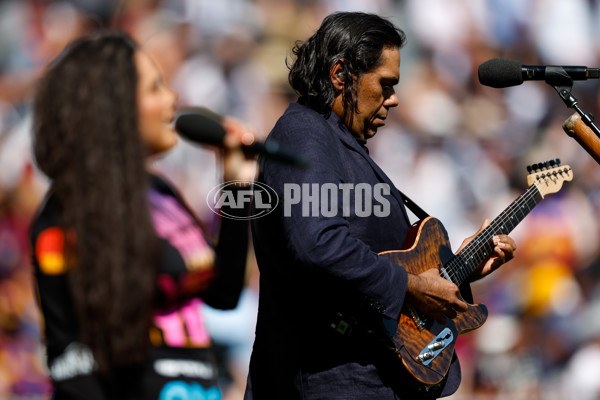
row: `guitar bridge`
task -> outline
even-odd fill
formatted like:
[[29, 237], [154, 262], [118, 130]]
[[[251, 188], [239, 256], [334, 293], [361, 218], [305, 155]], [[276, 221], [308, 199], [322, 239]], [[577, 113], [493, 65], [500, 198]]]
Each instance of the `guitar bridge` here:
[[427, 365], [431, 363], [440, 352], [444, 350], [447, 346], [453, 342], [454, 337], [452, 332], [449, 328], [445, 328], [444, 330], [425, 347], [421, 351], [419, 355], [414, 359], [423, 365]]

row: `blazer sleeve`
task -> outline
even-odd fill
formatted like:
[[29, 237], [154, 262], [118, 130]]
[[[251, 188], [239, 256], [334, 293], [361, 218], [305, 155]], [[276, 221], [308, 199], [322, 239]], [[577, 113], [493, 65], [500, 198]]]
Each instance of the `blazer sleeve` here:
[[290, 184], [298, 185], [309, 184], [311, 188], [327, 184], [344, 184], [343, 171], [339, 171], [342, 161], [344, 148], [327, 122], [321, 118], [314, 118], [314, 120], [294, 121], [281, 121], [273, 132], [282, 131], [283, 135], [276, 135], [277, 141], [284, 145], [294, 149], [309, 159], [309, 166], [305, 168], [274, 164], [268, 159], [261, 160], [263, 182], [270, 186], [283, 201], [285, 214], [281, 219], [284, 241], [289, 246], [288, 251], [294, 259], [293, 261], [307, 269], [306, 273], [317, 270], [356, 289], [370, 301], [373, 308], [381, 314], [389, 318], [397, 319], [403, 304], [407, 285], [407, 272], [372, 250], [369, 245], [352, 234], [348, 220], [339, 213], [332, 217], [325, 217], [318, 211], [315, 216], [303, 216], [303, 206], [291, 207], [285, 205], [291, 195]]

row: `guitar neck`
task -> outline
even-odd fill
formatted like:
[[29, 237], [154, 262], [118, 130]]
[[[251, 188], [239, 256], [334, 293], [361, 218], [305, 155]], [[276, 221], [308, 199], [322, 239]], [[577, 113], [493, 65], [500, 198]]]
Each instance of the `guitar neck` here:
[[543, 198], [543, 197], [536, 183], [529, 187], [525, 193], [524, 193], [514, 201], [464, 248], [450, 260], [446, 264], [442, 269], [442, 276], [460, 286], [481, 263], [492, 253], [494, 248], [493, 237], [499, 234], [509, 234], [529, 213]]

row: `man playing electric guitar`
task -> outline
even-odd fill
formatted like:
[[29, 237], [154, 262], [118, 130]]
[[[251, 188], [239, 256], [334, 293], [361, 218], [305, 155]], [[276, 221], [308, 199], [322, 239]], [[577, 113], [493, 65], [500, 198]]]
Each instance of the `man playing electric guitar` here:
[[[561, 166], [559, 159], [529, 166], [528, 189], [512, 203], [490, 224], [487, 220], [478, 233], [465, 241], [456, 254], [451, 253], [448, 236], [442, 224], [434, 217], [426, 217], [414, 224], [409, 232], [403, 249], [380, 252], [380, 256], [388, 257], [394, 262], [407, 270], [410, 276], [419, 276], [432, 273], [431, 265], [437, 265], [439, 275], [459, 287], [493, 271], [498, 264], [489, 262], [491, 253], [498, 252], [498, 236], [511, 232], [546, 195], [557, 192], [562, 186], [563, 182], [572, 180], [573, 175], [569, 166]], [[445, 378], [454, 356], [454, 347], [458, 335], [480, 327], [487, 319], [487, 309], [483, 304], [474, 305], [466, 303], [466, 309], [461, 309], [459, 313], [449, 310], [445, 312], [424, 314], [420, 311], [423, 307], [410, 302], [410, 298], [405, 304], [397, 325], [389, 321], [385, 324], [390, 334], [396, 352], [412, 376], [425, 385], [436, 385]], [[506, 251], [505, 256], [513, 253]]]
[[[291, 104], [270, 133], [267, 143], [272, 139], [308, 158], [311, 163], [305, 169], [272, 163], [268, 158], [261, 158], [259, 181], [274, 190], [283, 203], [266, 216], [253, 220], [253, 241], [260, 274], [260, 294], [257, 327], [245, 399], [305, 399], [400, 399], [435, 398], [452, 394], [460, 383], [460, 371], [455, 354], [443, 378], [420, 392], [413, 388], [418, 381], [407, 373], [397, 355], [357, 327], [367, 320], [372, 321], [367, 331], [379, 328], [373, 320], [390, 319], [397, 325], [405, 303], [442, 323], [469, 309], [470, 293], [469, 282], [487, 275], [512, 258], [517, 245], [507, 234], [493, 235], [491, 250], [461, 286], [442, 276], [437, 263], [420, 273], [411, 273], [382, 252], [403, 249], [410, 227], [403, 196], [369, 155], [365, 143], [383, 126], [391, 108], [399, 105], [394, 86], [399, 82], [400, 48], [405, 42], [405, 34], [388, 21], [375, 15], [359, 13], [336, 13], [327, 17], [314, 35], [294, 49], [295, 59], [290, 67], [289, 82], [299, 95], [299, 102]], [[358, 309], [366, 309], [367, 318], [363, 319]], [[429, 362], [428, 355], [422, 355], [423, 362]]]

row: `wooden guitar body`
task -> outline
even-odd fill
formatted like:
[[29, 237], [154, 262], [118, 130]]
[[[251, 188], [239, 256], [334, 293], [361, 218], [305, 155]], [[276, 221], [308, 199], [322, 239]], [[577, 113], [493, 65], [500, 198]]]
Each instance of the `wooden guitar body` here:
[[[452, 252], [447, 233], [440, 221], [432, 217], [428, 217], [413, 225], [409, 231], [403, 250], [390, 250], [378, 254], [387, 257], [400, 267], [404, 268], [410, 273], [417, 275], [437, 266], [440, 276], [458, 285], [469, 281], [470, 276], [494, 251], [493, 236], [499, 234], [509, 234], [546, 195], [559, 191], [563, 182], [572, 180], [573, 176], [570, 166], [561, 166], [559, 159], [529, 166], [528, 189], [512, 203], [484, 229], [456, 254]], [[480, 327], [487, 319], [488, 311], [484, 305], [469, 305], [466, 312], [458, 314], [456, 318], [447, 320], [443, 325], [416, 309], [406, 301], [398, 322], [384, 321], [384, 325], [398, 355], [407, 369], [417, 380], [426, 385], [433, 385], [440, 382], [448, 372], [453, 356], [458, 335]]]
[[[447, 373], [451, 363], [457, 338], [459, 334], [478, 328], [486, 321], [488, 314], [487, 308], [483, 304], [477, 305], [469, 305], [467, 311], [458, 315], [455, 319], [448, 319], [444, 325], [440, 324], [432, 318], [421, 314], [407, 304], [403, 308], [398, 325], [395, 332], [390, 332], [397, 351], [407, 369], [420, 381], [426, 384], [434, 384], [440, 382]], [[451, 249], [447, 233], [440, 221], [433, 217], [428, 217], [412, 226], [404, 250], [387, 251], [379, 254], [389, 258], [395, 263], [405, 268], [409, 273], [418, 274], [437, 266], [441, 267], [447, 263], [454, 255]], [[425, 364], [416, 358], [441, 334], [445, 337], [444, 330], [450, 330], [452, 335], [445, 347], [431, 362]]]

